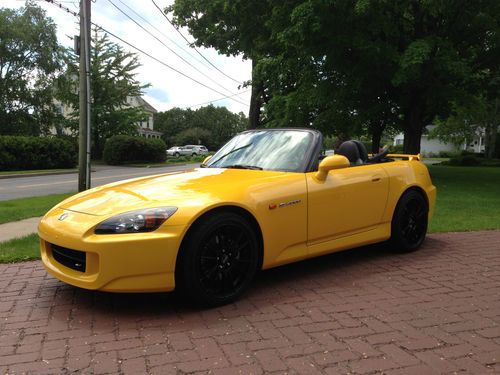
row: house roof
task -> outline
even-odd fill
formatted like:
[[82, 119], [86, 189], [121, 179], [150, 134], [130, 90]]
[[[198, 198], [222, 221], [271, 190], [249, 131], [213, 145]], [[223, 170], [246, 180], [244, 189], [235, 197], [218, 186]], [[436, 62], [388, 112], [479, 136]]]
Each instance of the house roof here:
[[136, 99], [139, 105], [141, 105], [145, 110], [153, 113], [157, 113], [158, 111], [142, 97], [136, 97]]

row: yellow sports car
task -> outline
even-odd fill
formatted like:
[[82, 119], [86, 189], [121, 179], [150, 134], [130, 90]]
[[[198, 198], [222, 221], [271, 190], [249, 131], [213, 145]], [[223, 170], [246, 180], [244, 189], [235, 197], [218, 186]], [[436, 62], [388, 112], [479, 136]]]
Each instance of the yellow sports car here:
[[257, 271], [341, 250], [383, 241], [396, 250], [405, 252], [418, 249], [425, 238], [428, 220], [432, 215], [436, 194], [427, 169], [418, 155], [387, 155], [387, 151], [369, 157], [360, 141], [344, 142], [332, 156], [321, 157], [322, 137], [319, 132], [307, 129], [266, 129], [248, 131], [238, 134], [197, 169], [138, 178], [97, 187], [68, 198], [49, 211], [42, 219], [39, 228], [42, 260], [48, 272], [66, 283], [83, 288], [117, 292], [176, 291], [198, 303], [214, 305], [232, 301], [248, 288]]

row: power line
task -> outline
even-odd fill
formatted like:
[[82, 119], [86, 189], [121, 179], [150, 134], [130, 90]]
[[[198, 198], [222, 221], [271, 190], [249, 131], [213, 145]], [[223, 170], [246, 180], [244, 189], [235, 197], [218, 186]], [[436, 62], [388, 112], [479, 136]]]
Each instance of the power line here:
[[[172, 70], [186, 78], [218, 94], [230, 98], [223, 93], [193, 78], [164, 62], [130, 43], [104, 28], [96, 23], [92, 22], [92, 26], [93, 25], [98, 28], [129, 46], [139, 52], [147, 56], [164, 66]], [[75, 16], [78, 16], [78, 13], [72, 11], [68, 8], [58, 3], [54, 0], [45, 0], [46, 2], [51, 3], [55, 5], [69, 13]], [[230, 99], [246, 106], [248, 106], [248, 104], [239, 101], [232, 98]]]
[[[147, 56], [168, 68], [196, 83], [208, 89], [221, 95], [225, 95], [225, 94], [191, 77], [175, 68], [137, 47], [128, 42], [111, 32], [99, 25], [92, 23], [95, 26], [117, 39], [126, 44], [130, 47]], [[248, 104], [239, 101], [232, 98], [230, 99], [244, 105], [248, 106]]]
[[[184, 62], [194, 69], [199, 73], [208, 79], [219, 87], [228, 92], [234, 96], [239, 94], [232, 92], [204, 73], [197, 68], [188, 61], [178, 54], [160, 39], [153, 34], [125, 12], [115, 4], [112, 0], [108, 0], [115, 8], [133, 22], [143, 30], [153, 37], [165, 47], [174, 54], [178, 57]], [[245, 103], [237, 101], [241, 104]]]
[[213, 67], [222, 74], [228, 78], [240, 84], [242, 84], [243, 83], [239, 81], [226, 74], [226, 73], [221, 70], [211, 62], [195, 47], [192, 44], [180, 31], [171, 21], [167, 16], [156, 3], [154, 0], [151, 0], [155, 6], [169, 23], [182, 37], [188, 44], [191, 47], [206, 61]]
[[[175, 40], [169, 37], [137, 12], [123, 1], [121, 0], [117, 0], [138, 17], [143, 21], [153, 28], [155, 30], [161, 35], [168, 40], [177, 47], [187, 54], [193, 59], [199, 63], [205, 66], [206, 63], [199, 59], [194, 55], [187, 49], [185, 49], [182, 45], [178, 44]], [[24, 1], [26, 0], [21, 0]]]
[[231, 96], [227, 96], [223, 97], [213, 100], [205, 102], [187, 107], [188, 108], [192, 108], [209, 104], [226, 99], [230, 98], [233, 96], [239, 95], [247, 92], [251, 90], [252, 89], [248, 89], [236, 94], [235, 94]]

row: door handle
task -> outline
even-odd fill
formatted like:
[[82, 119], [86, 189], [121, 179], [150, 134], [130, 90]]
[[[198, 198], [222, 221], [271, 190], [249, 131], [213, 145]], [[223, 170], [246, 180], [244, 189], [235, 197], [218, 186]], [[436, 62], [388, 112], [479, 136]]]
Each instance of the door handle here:
[[372, 182], [377, 182], [381, 180], [381, 177], [379, 176], [373, 176], [372, 178]]

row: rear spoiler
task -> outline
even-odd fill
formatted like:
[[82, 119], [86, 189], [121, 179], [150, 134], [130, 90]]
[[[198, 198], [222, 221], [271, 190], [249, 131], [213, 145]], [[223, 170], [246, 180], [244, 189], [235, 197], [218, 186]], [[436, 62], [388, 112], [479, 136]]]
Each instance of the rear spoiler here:
[[422, 160], [421, 154], [420, 153], [416, 155], [406, 154], [389, 154], [385, 157], [394, 158], [396, 158], [403, 159], [411, 161], [413, 160], [420, 161]]

